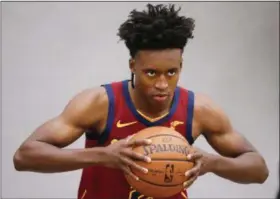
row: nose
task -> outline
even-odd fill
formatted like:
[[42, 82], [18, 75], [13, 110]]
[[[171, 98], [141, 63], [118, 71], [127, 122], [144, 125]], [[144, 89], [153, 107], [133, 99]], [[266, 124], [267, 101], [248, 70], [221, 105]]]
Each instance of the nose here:
[[165, 75], [161, 75], [157, 80], [155, 84], [155, 88], [157, 88], [159, 90], [166, 90], [168, 87], [168, 83], [165, 77], [163, 76]]

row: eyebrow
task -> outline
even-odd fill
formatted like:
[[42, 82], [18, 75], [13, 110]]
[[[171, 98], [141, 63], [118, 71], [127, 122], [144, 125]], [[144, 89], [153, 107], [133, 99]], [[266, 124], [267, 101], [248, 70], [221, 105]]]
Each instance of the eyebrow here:
[[[143, 68], [143, 70], [157, 70], [161, 68], [159, 66], [157, 69], [152, 66], [145, 66], [147, 67]], [[172, 67], [172, 68], [167, 69], [169, 70], [177, 70], [180, 68], [176, 67]]]

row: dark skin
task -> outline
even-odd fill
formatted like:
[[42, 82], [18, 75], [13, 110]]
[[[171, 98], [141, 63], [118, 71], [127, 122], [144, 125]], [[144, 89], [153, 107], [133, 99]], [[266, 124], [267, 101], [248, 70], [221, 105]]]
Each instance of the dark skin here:
[[[189, 178], [189, 180], [183, 184], [187, 188], [196, 180], [198, 176], [210, 172], [214, 173], [219, 176], [237, 183], [263, 183], [267, 178], [269, 172], [264, 159], [247, 139], [239, 133], [233, 128], [229, 119], [225, 112], [207, 96], [200, 94], [196, 94], [195, 98], [193, 128], [192, 130], [194, 139], [198, 138], [202, 132], [208, 142], [220, 155], [210, 154], [197, 148], [193, 148], [188, 159], [196, 163], [194, 168], [186, 173]], [[173, 93], [176, 87], [178, 82], [182, 64], [181, 50], [177, 49], [157, 51], [143, 51], [138, 54], [137, 61], [132, 60], [130, 66], [131, 70], [135, 75], [135, 85], [142, 88], [134, 91], [134, 103], [138, 106], [141, 111], [152, 117], [156, 117], [165, 112], [167, 105], [161, 107], [150, 102], [150, 107], [146, 107], [149, 103], [144, 103], [143, 99], [152, 93], [163, 92]], [[154, 114], [155, 110], [149, 111], [151, 106], [156, 108], [159, 115]], [[171, 96], [167, 104], [171, 103]], [[142, 100], [137, 101], [138, 98]]]
[[[67, 104], [62, 113], [38, 127], [22, 144], [16, 152], [14, 156], [14, 162], [15, 168], [19, 171], [30, 171], [48, 173], [71, 171], [95, 165], [101, 165], [112, 168], [117, 168], [137, 179], [137, 176], [131, 173], [128, 166], [147, 172], [147, 170], [136, 164], [133, 160], [139, 160], [149, 162], [149, 158], [131, 151], [131, 146], [136, 145], [150, 145], [150, 140], [140, 140], [132, 141], [128, 139], [121, 140], [108, 146], [83, 149], [63, 149], [77, 140], [89, 128], [94, 127], [98, 132], [102, 132], [106, 124], [108, 108], [108, 98], [104, 88], [92, 88], [84, 91], [78, 94]], [[213, 155], [193, 147], [190, 153], [190, 160], [194, 162], [196, 166], [186, 174], [190, 178], [184, 184], [187, 189], [199, 176], [209, 172], [238, 183], [263, 183], [268, 176], [268, 170], [263, 158], [249, 142], [242, 136], [234, 130], [226, 114], [211, 100], [208, 97], [201, 94], [196, 94], [195, 99], [193, 126], [192, 130], [194, 139], [200, 136], [202, 131], [208, 142], [220, 155]], [[182, 53], [180, 49], [169, 49], [171, 50], [151, 51], [139, 51], [135, 58], [130, 60], [130, 69], [135, 75], [135, 89], [129, 88], [133, 102], [139, 111], [150, 117], [157, 117], [169, 111], [169, 109], [174, 91], [177, 85], [182, 67]], [[153, 100], [152, 96], [161, 93], [169, 94], [167, 98], [163, 103], [158, 103]]]
[[106, 123], [108, 108], [108, 97], [104, 88], [94, 88], [82, 92], [76, 95], [67, 105], [60, 115], [57, 116], [41, 125], [25, 140], [16, 152], [13, 158], [15, 169], [19, 171], [29, 171], [45, 173], [50, 173], [71, 171], [95, 165], [101, 165], [112, 168], [119, 168], [132, 177], [138, 178], [132, 174], [128, 168], [130, 166], [147, 173], [146, 169], [135, 164], [133, 160], [151, 161], [140, 154], [135, 153], [131, 151], [131, 146], [146, 145], [150, 144], [150, 140], [141, 140], [129, 141], [125, 139], [105, 147], [99, 147], [83, 149], [63, 149], [78, 139], [86, 130], [93, 126], [97, 129], [98, 132], [102, 132], [105, 127]]
[[[141, 51], [136, 55], [135, 59], [130, 60], [130, 67], [131, 71], [135, 76], [135, 87], [139, 89], [130, 89], [131, 95], [137, 109], [144, 113], [150, 117], [157, 117], [169, 111], [169, 107], [171, 103], [174, 92], [178, 82], [181, 69], [182, 60], [181, 59], [181, 50], [174, 50], [156, 51]], [[158, 103], [152, 100], [152, 96], [162, 93], [169, 95], [165, 103]]]
[[205, 133], [201, 134], [206, 138], [207, 142], [220, 154], [218, 155], [211, 154], [197, 148], [193, 149], [193, 154], [192, 160], [198, 160], [197, 162], [198, 166], [191, 171], [187, 172], [187, 175], [192, 177], [190, 181], [186, 183], [186, 187], [190, 186], [196, 179], [199, 176], [209, 172], [213, 173], [221, 177], [237, 183], [245, 184], [254, 183], [264, 183], [268, 176], [268, 169], [264, 159], [251, 143], [247, 139], [234, 129], [228, 117], [224, 111], [207, 96], [198, 93], [196, 96], [194, 116], [196, 122], [193, 128], [194, 132], [193, 133], [194, 139], [201, 135], [200, 131]]

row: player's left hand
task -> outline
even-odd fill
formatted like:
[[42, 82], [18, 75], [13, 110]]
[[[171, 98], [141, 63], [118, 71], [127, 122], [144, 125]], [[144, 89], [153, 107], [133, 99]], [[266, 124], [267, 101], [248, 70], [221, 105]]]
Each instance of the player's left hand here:
[[202, 171], [203, 161], [203, 156], [207, 154], [206, 153], [198, 148], [192, 147], [192, 151], [191, 149], [187, 157], [188, 159], [188, 161], [194, 162], [194, 167], [186, 172], [185, 174], [188, 179], [183, 185], [185, 189], [191, 186], [198, 177], [199, 176], [205, 173]]

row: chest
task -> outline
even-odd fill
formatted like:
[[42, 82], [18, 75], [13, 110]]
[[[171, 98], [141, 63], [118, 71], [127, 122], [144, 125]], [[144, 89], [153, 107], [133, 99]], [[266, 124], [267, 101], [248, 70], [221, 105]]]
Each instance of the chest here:
[[180, 114], [179, 111], [176, 115], [176, 113], [171, 116], [167, 117], [163, 120], [157, 123], [148, 123], [144, 121], [144, 122], [140, 120], [132, 114], [128, 113], [124, 114], [119, 114], [115, 116], [114, 120], [105, 145], [108, 145], [118, 140], [127, 138], [129, 136], [135, 134], [145, 128], [155, 126], [163, 126], [174, 129], [187, 139], [190, 142], [188, 139], [192, 133], [192, 132], [196, 135], [198, 131], [196, 123], [193, 121], [188, 119], [185, 114]]
[[169, 110], [169, 114], [158, 120], [152, 122], [148, 120], [140, 114], [132, 101], [129, 91], [127, 82], [122, 82], [124, 83], [114, 84], [110, 90], [108, 87], [109, 107], [107, 116], [103, 126], [105, 130], [99, 131], [101, 136], [98, 140], [99, 144], [104, 145], [108, 145], [114, 141], [126, 138], [131, 135], [135, 134], [145, 128], [155, 126], [163, 126], [167, 127], [172, 128], [178, 132], [184, 137], [185, 137], [190, 144], [193, 144], [194, 141], [200, 134], [199, 126], [195, 119], [193, 111], [194, 111], [194, 93], [190, 91], [180, 88], [176, 88], [172, 102]]

